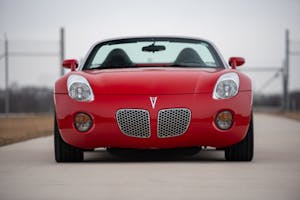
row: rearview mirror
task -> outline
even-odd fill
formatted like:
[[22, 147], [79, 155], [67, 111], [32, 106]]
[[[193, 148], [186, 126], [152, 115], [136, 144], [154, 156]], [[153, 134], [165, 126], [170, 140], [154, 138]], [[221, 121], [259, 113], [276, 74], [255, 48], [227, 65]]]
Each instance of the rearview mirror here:
[[234, 69], [239, 66], [243, 65], [245, 63], [245, 59], [241, 57], [230, 57], [229, 60], [229, 64], [232, 68], [233, 69]]
[[152, 52], [153, 53], [159, 51], [163, 51], [167, 48], [165, 46], [161, 45], [155, 45], [154, 43], [152, 44], [151, 45], [142, 47], [142, 51], [148, 52]]
[[78, 63], [76, 59], [66, 59], [68, 60], [64, 60], [62, 64], [64, 68], [71, 69], [71, 71], [76, 71], [74, 70], [78, 67]]

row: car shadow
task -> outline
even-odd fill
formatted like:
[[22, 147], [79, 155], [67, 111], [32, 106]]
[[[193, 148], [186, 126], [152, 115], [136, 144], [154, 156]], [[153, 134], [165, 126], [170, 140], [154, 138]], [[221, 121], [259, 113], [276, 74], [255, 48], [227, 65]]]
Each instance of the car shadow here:
[[103, 150], [104, 151], [89, 152], [85, 152], [84, 157], [85, 157], [84, 162], [89, 163], [137, 163], [150, 162], [154, 163], [169, 162], [226, 162], [224, 154], [224, 151], [201, 151], [193, 155], [175, 154], [171, 152], [145, 152], [137, 153], [129, 155], [115, 155]]

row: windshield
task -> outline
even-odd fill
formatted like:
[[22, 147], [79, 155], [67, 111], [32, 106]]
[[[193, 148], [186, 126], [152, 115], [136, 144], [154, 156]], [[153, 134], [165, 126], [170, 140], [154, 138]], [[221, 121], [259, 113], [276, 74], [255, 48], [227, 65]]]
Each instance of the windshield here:
[[194, 67], [209, 68], [224, 67], [218, 55], [213, 47], [209, 43], [200, 40], [176, 38], [133, 38], [127, 39], [115, 40], [101, 43], [95, 46], [88, 57], [83, 69], [96, 69], [119, 68], [150, 67]]

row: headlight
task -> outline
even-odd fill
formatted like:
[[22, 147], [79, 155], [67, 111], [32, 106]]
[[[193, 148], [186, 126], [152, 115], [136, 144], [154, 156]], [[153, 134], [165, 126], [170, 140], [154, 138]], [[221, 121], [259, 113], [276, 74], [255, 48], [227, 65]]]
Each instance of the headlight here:
[[231, 73], [222, 74], [224, 75], [220, 76], [214, 88], [213, 97], [215, 99], [224, 99], [233, 97], [237, 95], [239, 88], [239, 78], [237, 74], [233, 72], [229, 72]]
[[94, 97], [93, 92], [88, 81], [83, 77], [79, 75], [70, 75], [67, 81], [68, 93], [71, 98], [76, 100], [79, 101], [93, 101], [94, 99]]

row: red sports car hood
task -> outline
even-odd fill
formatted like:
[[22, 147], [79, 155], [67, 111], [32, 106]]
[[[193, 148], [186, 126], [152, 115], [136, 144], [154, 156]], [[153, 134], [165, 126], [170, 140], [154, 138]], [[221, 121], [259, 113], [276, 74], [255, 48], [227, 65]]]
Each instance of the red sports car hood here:
[[114, 69], [96, 70], [76, 72], [87, 78], [93, 90], [94, 94], [182, 94], [205, 93], [211, 93], [218, 78], [223, 72], [225, 70], [219, 69], [215, 69], [173, 68], [168, 68], [164, 67], [162, 68], [148, 68], [126, 69]]

